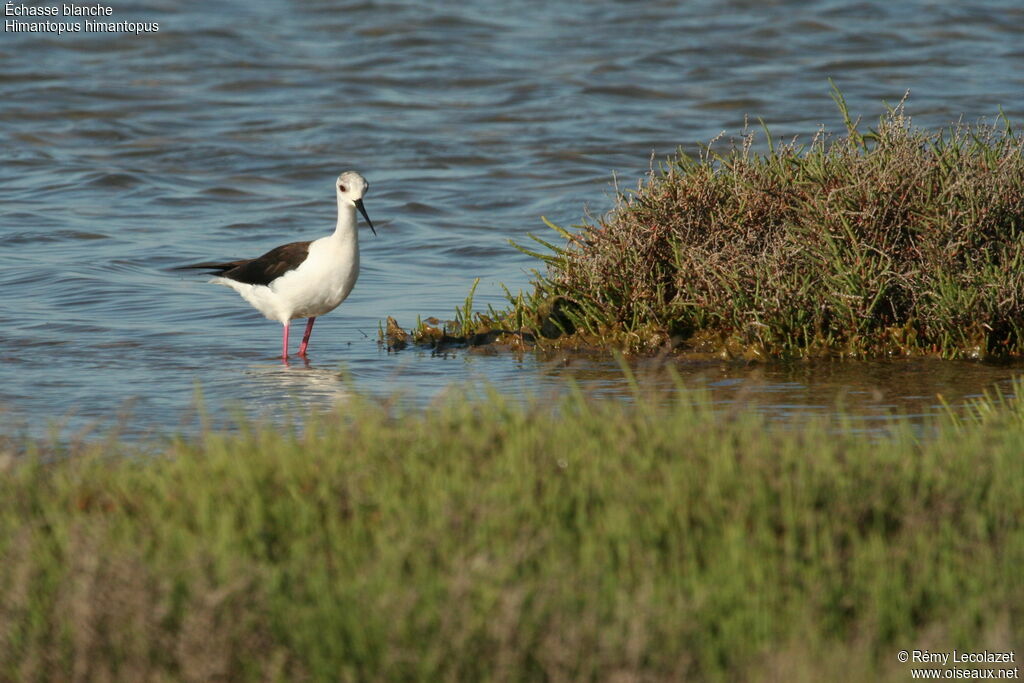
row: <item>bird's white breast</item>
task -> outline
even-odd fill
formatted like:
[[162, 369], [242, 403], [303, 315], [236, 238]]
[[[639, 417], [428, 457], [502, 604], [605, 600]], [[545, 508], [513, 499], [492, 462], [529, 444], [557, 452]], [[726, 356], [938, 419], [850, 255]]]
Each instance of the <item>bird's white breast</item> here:
[[334, 309], [345, 300], [355, 285], [359, 271], [359, 255], [358, 244], [355, 239], [346, 240], [333, 235], [311, 242], [307, 259], [296, 269], [285, 274], [271, 283], [270, 288], [291, 311], [290, 318], [303, 318], [322, 315]]

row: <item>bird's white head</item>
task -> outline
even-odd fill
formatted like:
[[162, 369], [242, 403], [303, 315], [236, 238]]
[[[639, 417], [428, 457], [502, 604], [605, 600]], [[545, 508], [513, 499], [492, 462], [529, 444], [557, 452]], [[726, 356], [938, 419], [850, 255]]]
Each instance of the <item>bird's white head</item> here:
[[343, 199], [351, 203], [363, 198], [368, 188], [368, 183], [363, 176], [354, 171], [346, 171], [337, 178], [336, 185], [336, 189], [339, 200]]
[[369, 186], [365, 178], [355, 171], [347, 171], [338, 176], [335, 186], [339, 210], [345, 206], [354, 206], [360, 212], [375, 235], [376, 232], [363, 205], [363, 198]]

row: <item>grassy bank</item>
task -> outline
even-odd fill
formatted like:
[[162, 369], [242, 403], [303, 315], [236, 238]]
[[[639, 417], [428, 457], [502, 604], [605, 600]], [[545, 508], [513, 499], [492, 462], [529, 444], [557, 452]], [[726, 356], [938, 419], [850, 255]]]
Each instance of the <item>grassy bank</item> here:
[[[850, 117], [840, 92], [833, 92], [847, 131], [840, 137], [821, 131], [812, 140], [777, 143], [765, 135], [769, 152], [757, 155], [758, 131], [746, 131], [721, 153], [705, 147], [695, 158], [682, 153], [649, 176], [636, 191], [622, 194], [612, 212], [570, 233], [556, 226], [551, 242], [542, 239], [534, 255], [547, 262], [527, 296], [514, 299], [509, 311], [479, 317], [471, 332], [509, 328], [548, 345], [608, 347], [637, 352], [668, 348], [752, 359], [773, 357], [927, 355], [968, 358], [1020, 355], [1024, 352], [1024, 139], [1004, 121], [994, 126], [959, 125], [942, 131], [914, 129], [902, 103], [886, 112], [873, 130]], [[438, 335], [422, 328], [418, 337], [433, 343]], [[560, 329], [576, 333], [552, 343]]]
[[925, 443], [900, 426], [874, 442], [813, 423], [791, 430], [770, 429], [754, 414], [715, 415], [706, 399], [693, 406], [599, 404], [572, 397], [558, 406], [518, 406], [495, 396], [396, 417], [377, 405], [362, 404], [310, 419], [301, 432], [246, 424], [234, 435], [207, 434], [194, 443], [176, 442], [138, 459], [126, 445], [43, 465], [4, 457], [0, 484], [0, 679], [117, 679], [518, 680], [907, 680], [907, 666], [896, 661], [898, 649], [1011, 649], [1024, 636], [1024, 408], [988, 404], [974, 420], [940, 420]]

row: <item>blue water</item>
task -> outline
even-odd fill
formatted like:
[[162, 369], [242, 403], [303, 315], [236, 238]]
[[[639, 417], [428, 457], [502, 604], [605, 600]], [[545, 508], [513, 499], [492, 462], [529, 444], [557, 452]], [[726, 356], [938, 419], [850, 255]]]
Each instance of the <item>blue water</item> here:
[[[598, 395], [629, 395], [614, 363], [603, 359], [521, 356], [461, 351], [439, 357], [416, 349], [391, 354], [376, 344], [378, 321], [390, 314], [409, 327], [418, 315], [449, 317], [479, 276], [478, 306], [503, 302], [499, 283], [526, 290], [533, 263], [506, 243], [543, 229], [539, 216], [567, 225], [610, 209], [615, 185], [632, 188], [656, 159], [740, 129], [761, 116], [777, 136], [812, 135], [821, 124], [842, 127], [828, 93], [830, 76], [843, 90], [853, 111], [872, 119], [911, 89], [908, 111], [922, 127], [995, 118], [1000, 108], [1013, 120], [1024, 123], [1024, 8], [1019, 1], [929, 2], [621, 2], [554, 3], [483, 0], [471, 3], [387, 2], [127, 2], [114, 4], [112, 21], [159, 22], [159, 33], [3, 33], [0, 41], [0, 405], [7, 423], [40, 434], [56, 419], [72, 430], [131, 410], [133, 430], [179, 429], [201, 385], [207, 408], [220, 416], [230, 407], [271, 416], [299, 405], [321, 406], [360, 392], [426, 402], [480, 378], [514, 394], [554, 392], [567, 374]], [[279, 326], [264, 319], [230, 291], [165, 269], [198, 260], [255, 256], [280, 243], [315, 238], [334, 228], [333, 178], [355, 168], [372, 183], [365, 203], [380, 237], [363, 232], [363, 273], [349, 301], [316, 324], [309, 365], [278, 362]], [[872, 416], [894, 409], [933, 412], [938, 392], [959, 399], [1005, 383], [1019, 370], [978, 364], [891, 363], [851, 368], [841, 364], [752, 367], [707, 364], [680, 368], [690, 385], [709, 388], [724, 403], [753, 400], [780, 417], [827, 411], [843, 395]]]

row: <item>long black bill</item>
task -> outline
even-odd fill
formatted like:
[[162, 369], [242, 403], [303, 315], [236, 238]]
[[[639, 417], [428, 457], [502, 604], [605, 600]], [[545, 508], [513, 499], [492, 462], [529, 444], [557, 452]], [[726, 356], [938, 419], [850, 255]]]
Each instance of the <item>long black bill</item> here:
[[354, 203], [357, 208], [364, 218], [375, 236], [377, 234], [369, 217], [364, 207], [362, 199], [357, 199]]

